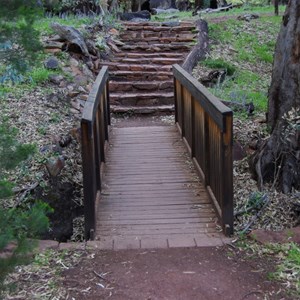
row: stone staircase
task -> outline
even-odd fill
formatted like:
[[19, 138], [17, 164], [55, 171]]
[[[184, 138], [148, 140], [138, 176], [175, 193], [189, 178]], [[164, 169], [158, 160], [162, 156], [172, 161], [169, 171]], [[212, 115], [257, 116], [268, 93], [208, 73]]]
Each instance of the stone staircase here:
[[173, 87], [172, 65], [182, 63], [195, 42], [197, 35], [196, 29], [193, 23], [189, 22], [181, 22], [177, 25], [176, 22], [168, 22], [166, 27], [164, 23], [154, 22], [137, 23], [129, 22], [122, 22], [123, 29], [119, 38], [121, 42], [118, 46], [113, 49], [113, 58], [107, 62], [101, 64], [109, 66], [110, 76], [110, 98], [112, 111], [119, 112], [133, 111], [139, 113], [148, 113], [156, 111], [169, 111], [173, 109], [174, 96]]

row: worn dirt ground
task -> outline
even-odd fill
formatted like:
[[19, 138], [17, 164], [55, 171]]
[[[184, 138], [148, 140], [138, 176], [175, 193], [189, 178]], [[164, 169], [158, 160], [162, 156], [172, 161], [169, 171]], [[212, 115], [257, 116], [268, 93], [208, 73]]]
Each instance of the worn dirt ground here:
[[199, 299], [203, 300], [226, 299], [240, 300], [245, 299], [296, 299], [288, 295], [282, 286], [268, 279], [268, 274], [274, 270], [274, 266], [271, 260], [252, 258], [229, 246], [221, 247], [185, 248], [141, 250], [101, 251], [87, 254], [77, 267], [67, 270], [63, 274], [64, 279], [62, 283], [69, 293], [68, 299], [116, 299], [120, 300], [131, 299], [146, 299], [150, 300], [163, 299]]

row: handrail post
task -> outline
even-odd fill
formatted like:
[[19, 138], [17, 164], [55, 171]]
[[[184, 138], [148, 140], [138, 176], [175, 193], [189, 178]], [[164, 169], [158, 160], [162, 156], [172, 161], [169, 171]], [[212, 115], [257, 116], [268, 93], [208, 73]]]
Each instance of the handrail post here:
[[100, 71], [85, 104], [81, 121], [82, 154], [83, 176], [84, 202], [85, 230], [85, 240], [94, 239], [96, 228], [96, 206], [101, 190], [101, 163], [105, 161], [105, 141], [108, 140], [108, 124], [110, 124], [109, 107], [108, 73], [108, 67], [103, 67]]
[[[174, 65], [173, 68], [175, 91], [175, 119], [178, 125], [182, 137], [192, 157], [200, 176], [204, 178], [204, 182], [216, 211], [225, 234], [229, 235], [233, 233], [233, 183], [232, 150], [232, 111], [227, 107], [194, 78], [178, 65]], [[198, 138], [195, 133], [199, 134]]]
[[232, 112], [225, 116], [225, 123], [226, 125], [225, 130], [226, 130], [223, 134], [223, 139], [222, 160], [224, 173], [222, 176], [223, 184], [223, 190], [222, 197], [223, 195], [222, 204], [222, 216], [224, 227], [224, 231], [227, 236], [233, 234], [233, 201], [229, 201], [229, 199], [233, 199], [233, 163], [232, 152], [233, 136], [232, 138], [233, 119]]
[[84, 198], [84, 205], [85, 227], [85, 238], [87, 241], [90, 237], [91, 232], [95, 230], [95, 208], [94, 210], [96, 191], [96, 178], [95, 169], [94, 165], [95, 161], [93, 128], [91, 128], [91, 124], [83, 121], [81, 123], [82, 147], [83, 163], [83, 176]]

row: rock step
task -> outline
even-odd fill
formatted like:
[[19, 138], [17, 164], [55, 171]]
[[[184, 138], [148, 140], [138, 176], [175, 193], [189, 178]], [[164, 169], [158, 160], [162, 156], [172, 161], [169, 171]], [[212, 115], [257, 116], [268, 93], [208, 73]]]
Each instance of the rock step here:
[[110, 110], [111, 108], [111, 112], [116, 113], [127, 113], [142, 114], [146, 114], [165, 113], [173, 113], [175, 109], [174, 106], [175, 105], [167, 105], [147, 106], [119, 106], [111, 105]]
[[173, 80], [166, 80], [164, 81], [138, 81], [134, 82], [130, 81], [119, 82], [115, 81], [110, 81], [109, 83], [110, 91], [113, 92], [127, 92], [148, 91], [157, 91], [172, 92], [174, 89], [174, 85]]
[[178, 58], [182, 59], [187, 55], [185, 54], [180, 53], [160, 52], [154, 53], [136, 52], [118, 52], [120, 53], [115, 53], [114, 57], [117, 58], [121, 57], [124, 58], [135, 58], [139, 59], [146, 58]]
[[128, 81], [132, 80], [139, 81], [164, 81], [173, 79], [173, 75], [172, 72], [168, 72], [146, 71], [139, 71], [135, 72], [129, 71], [114, 71], [110, 72], [110, 80], [117, 81]]
[[160, 42], [161, 41], [148, 41], [148, 38], [142, 38], [144, 39], [133, 41], [134, 40], [126, 41], [126, 45], [146, 46], [153, 46], [160, 47], [161, 45], [165, 45], [167, 44], [173, 46], [173, 45], [177, 46], [182, 45], [186, 45], [190, 46], [195, 44], [195, 42], [194, 40], [186, 41], [177, 41], [176, 39], [173, 41], [168, 41], [168, 38], [164, 38], [167, 39]]
[[139, 93], [131, 93], [127, 92], [129, 93], [110, 93], [110, 103], [113, 105], [137, 106], [141, 106], [162, 105], [169, 105], [174, 104], [174, 93], [172, 92], [153, 92], [147, 93], [143, 92]]
[[137, 31], [126, 31], [121, 33], [120, 34], [120, 39], [124, 42], [129, 41], [134, 38], [139, 39], [146, 39], [173, 38], [189, 38], [192, 36], [197, 36], [197, 33], [192, 33], [189, 31], [185, 31], [178, 33], [171, 32], [165, 31], [161, 32]]
[[[134, 26], [138, 25], [141, 26], [165, 26], [164, 23], [162, 23], [158, 21], [146, 21], [137, 23], [135, 22], [127, 21], [123, 21], [122, 24], [126, 26]], [[179, 21], [181, 26], [195, 26], [195, 22], [191, 21]]]
[[166, 31], [174, 33], [176, 32], [189, 31], [193, 33], [199, 32], [198, 31], [195, 26], [196, 25], [191, 25], [173, 26], [175, 27], [167, 26], [162, 26], [154, 25], [156, 26], [146, 25], [135, 24], [136, 25], [126, 25], [125, 23], [124, 30], [129, 31], [146, 31], [161, 32]]
[[186, 52], [190, 50], [192, 46], [185, 43], [171, 43], [167, 44], [162, 44], [142, 45], [126, 45], [128, 44], [119, 47], [119, 49], [123, 50], [124, 51], [130, 51], [143, 50], [148, 53], [151, 52], [151, 53], [160, 52], [177, 51]]
[[180, 64], [184, 61], [183, 57], [177, 58], [170, 58], [166, 57], [162, 58], [163, 57], [137, 58], [131, 58], [117, 57], [113, 59], [110, 61], [114, 63], [135, 64], [143, 64], [162, 65], [167, 65]]
[[104, 62], [106, 63], [101, 63], [100, 66], [108, 66], [110, 71], [119, 71], [117, 70], [124, 71], [171, 71], [172, 69], [172, 65], [152, 64], [127, 64], [116, 62]]
[[182, 37], [178, 36], [180, 37], [142, 37], [128, 38], [128, 40], [124, 39], [122, 39], [122, 42], [126, 42], [125, 43], [130, 45], [135, 44], [140, 45], [144, 44], [147, 45], [157, 44], [170, 43], [183, 43], [181, 42], [187, 43], [191, 43], [195, 41], [195, 38], [193, 37]]

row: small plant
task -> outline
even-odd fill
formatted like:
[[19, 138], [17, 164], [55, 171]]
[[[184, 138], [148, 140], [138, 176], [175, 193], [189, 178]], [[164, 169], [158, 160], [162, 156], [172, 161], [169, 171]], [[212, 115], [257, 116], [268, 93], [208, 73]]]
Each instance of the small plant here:
[[8, 207], [5, 200], [9, 197], [13, 196], [13, 190], [14, 184], [9, 180], [8, 171], [15, 169], [20, 163], [28, 158], [35, 150], [35, 145], [23, 145], [16, 140], [17, 130], [9, 126], [6, 119], [2, 119], [0, 125], [0, 253], [4, 255], [0, 255], [0, 297], [3, 290], [5, 289], [4, 282], [6, 275], [17, 265], [26, 262], [29, 258], [28, 253], [32, 250], [35, 245], [29, 238], [34, 238], [40, 233], [44, 231], [48, 228], [48, 219], [46, 214], [51, 211], [48, 205], [41, 202], [37, 202], [28, 209], [22, 209], [15, 207]]
[[31, 80], [34, 84], [38, 84], [46, 82], [48, 80], [49, 76], [51, 73], [50, 71], [42, 67], [40, 68], [36, 68], [31, 71], [29, 75]]
[[207, 59], [201, 63], [207, 67], [214, 69], [222, 69], [226, 70], [227, 75], [231, 76], [235, 73], [236, 69], [235, 66], [232, 65], [221, 59]]

